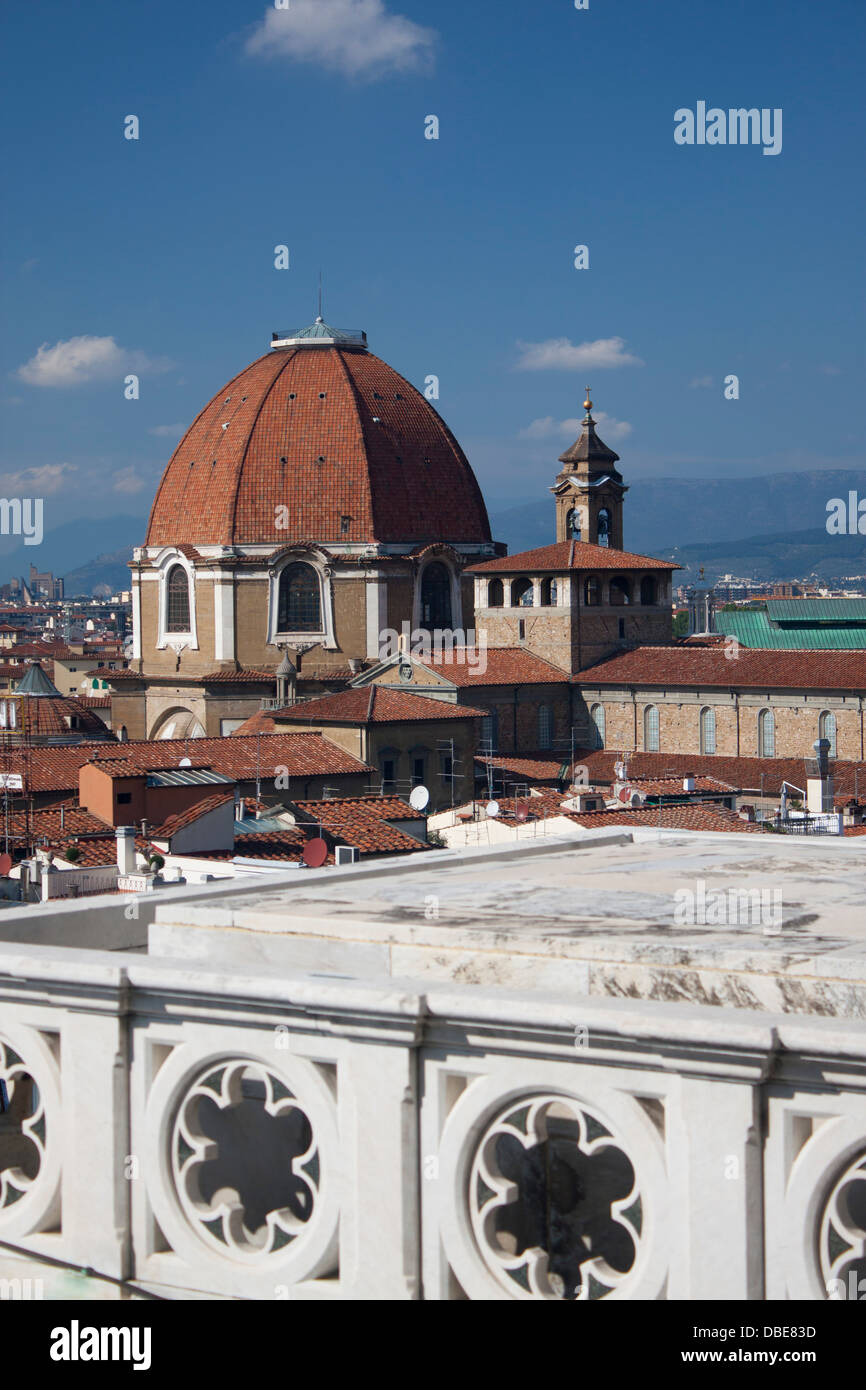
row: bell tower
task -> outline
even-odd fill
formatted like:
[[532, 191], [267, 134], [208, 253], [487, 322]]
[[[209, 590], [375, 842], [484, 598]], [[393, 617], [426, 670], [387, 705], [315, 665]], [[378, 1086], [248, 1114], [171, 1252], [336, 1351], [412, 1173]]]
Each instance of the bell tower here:
[[584, 403], [585, 413], [579, 438], [559, 459], [563, 466], [552, 489], [555, 497], [556, 515], [556, 541], [575, 540], [623, 550], [623, 499], [627, 489], [617, 468], [619, 456], [605, 445], [597, 435], [595, 422], [591, 414], [593, 405], [588, 388]]

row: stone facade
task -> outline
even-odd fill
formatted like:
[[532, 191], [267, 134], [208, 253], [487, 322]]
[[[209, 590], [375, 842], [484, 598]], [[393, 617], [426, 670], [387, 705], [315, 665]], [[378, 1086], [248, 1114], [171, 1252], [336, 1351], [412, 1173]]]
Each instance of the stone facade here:
[[[671, 639], [671, 581], [667, 573], [642, 569], [555, 574], [556, 589], [555, 602], [544, 602], [551, 594], [544, 581], [550, 577], [525, 571], [533, 586], [533, 605], [511, 604], [513, 580], [523, 577], [517, 569], [522, 557], [516, 556], [514, 575], [503, 576], [503, 605], [489, 606], [490, 579], [476, 579], [475, 621], [489, 646], [521, 646], [572, 673], [592, 665], [627, 647], [665, 642]], [[653, 604], [612, 602], [611, 581], [615, 578], [629, 586], [629, 596], [639, 600], [645, 579], [655, 584]], [[597, 581], [599, 602], [587, 603], [587, 582]], [[619, 599], [623, 591], [619, 587], [612, 598]]]
[[[474, 757], [479, 741], [478, 718], [467, 713], [467, 718], [399, 723], [337, 724], [330, 721], [317, 724], [313, 718], [305, 727], [322, 733], [332, 742], [377, 770], [365, 790], [397, 794], [407, 800], [414, 785], [425, 785], [430, 790], [430, 812], [459, 804], [474, 793]], [[287, 722], [276, 726], [283, 732], [291, 727]]]
[[[583, 683], [575, 699], [575, 718], [590, 734], [599, 721], [593, 719], [593, 709], [599, 704], [604, 712], [604, 747], [624, 752], [653, 751], [676, 753], [716, 753], [721, 756], [762, 756], [814, 758], [814, 741], [825, 732], [819, 722], [823, 712], [833, 713], [836, 723], [836, 757], [843, 760], [862, 760], [866, 727], [862, 696], [819, 690], [795, 693], [776, 690], [757, 692], [752, 690], [702, 691], [685, 687], [625, 690]], [[774, 751], [770, 754], [759, 746], [758, 719], [762, 710], [773, 711]], [[715, 750], [701, 746], [701, 710], [711, 710], [715, 717]], [[647, 710], [652, 708], [658, 712], [658, 747], [647, 747]]]

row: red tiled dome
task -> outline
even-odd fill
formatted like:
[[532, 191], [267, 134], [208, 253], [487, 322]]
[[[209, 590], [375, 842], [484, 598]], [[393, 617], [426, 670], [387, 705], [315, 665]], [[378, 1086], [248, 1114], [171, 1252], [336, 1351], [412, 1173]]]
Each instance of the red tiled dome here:
[[[296, 542], [490, 542], [491, 536], [485, 505], [473, 472], [457, 441], [426, 398], [388, 365], [361, 346], [305, 346], [275, 347], [236, 376], [205, 406], [179, 444], [162, 477], [151, 512], [145, 544], [286, 544]], [[278, 507], [288, 508], [288, 527], [277, 529]]]

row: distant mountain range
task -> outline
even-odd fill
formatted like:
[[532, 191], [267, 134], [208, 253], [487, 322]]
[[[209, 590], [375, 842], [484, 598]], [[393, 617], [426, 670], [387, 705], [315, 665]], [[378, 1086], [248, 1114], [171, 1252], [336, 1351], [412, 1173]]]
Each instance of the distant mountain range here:
[[106, 586], [114, 593], [131, 588], [131, 576], [128, 564], [132, 557], [133, 546], [129, 545], [117, 551], [100, 555], [88, 563], [64, 575], [66, 596], [92, 595], [97, 587]]
[[[866, 473], [866, 469], [788, 472], [751, 478], [708, 479], [656, 478], [632, 482], [625, 500], [624, 540], [627, 549], [672, 560], [686, 568], [676, 581], [684, 583], [695, 577], [703, 564], [708, 581], [726, 573], [765, 579], [780, 579], [815, 573], [828, 579], [866, 571], [866, 536], [833, 536], [826, 533], [827, 502], [834, 497], [846, 498], [851, 490], [866, 499]], [[490, 514], [493, 535], [507, 543], [510, 553], [550, 543], [553, 538], [554, 504], [551, 500], [535, 500]]]
[[[632, 482], [625, 500], [625, 542], [627, 549], [670, 559], [685, 567], [680, 583], [695, 577], [702, 564], [709, 581], [726, 572], [770, 580], [815, 573], [828, 579], [866, 571], [866, 537], [830, 536], [825, 530], [827, 500], [854, 492], [866, 499], [866, 469], [787, 472], [751, 478], [653, 478]], [[128, 559], [146, 531], [146, 516], [125, 516], [67, 523], [47, 533], [40, 547], [25, 546], [17, 537], [0, 537], [0, 574], [28, 576], [30, 562], [65, 578], [67, 595], [91, 594], [96, 586], [106, 585], [113, 591], [129, 587]], [[511, 553], [551, 543], [554, 532], [553, 498], [535, 497], [525, 503], [490, 512], [494, 538], [505, 541]]]

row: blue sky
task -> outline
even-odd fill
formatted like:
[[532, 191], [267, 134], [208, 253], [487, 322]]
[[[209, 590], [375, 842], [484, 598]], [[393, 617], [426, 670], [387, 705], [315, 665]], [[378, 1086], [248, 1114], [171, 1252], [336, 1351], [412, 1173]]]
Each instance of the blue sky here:
[[[4, 10], [4, 155], [0, 495], [45, 497], [45, 530], [80, 517], [145, 512], [181, 429], [230, 376], [266, 349], [271, 333], [312, 319], [320, 266], [329, 322], [367, 330], [371, 348], [419, 386], [431, 372], [442, 382], [438, 407], [466, 449], [492, 510], [546, 494], [589, 381], [602, 436], [621, 454], [627, 481], [650, 476], [755, 476], [788, 468], [858, 467], [862, 459], [862, 45], [866, 24], [861, 0], [592, 0], [583, 12], [570, 1], [293, 0], [287, 13], [259, 0], [91, 0], [82, 5], [43, 0]], [[673, 112], [702, 100], [719, 107], [783, 108], [783, 149], [775, 158], [754, 146], [676, 146]], [[123, 400], [123, 377], [134, 370], [141, 378], [140, 400]], [[289, 245], [291, 269], [274, 270], [274, 245]], [[589, 270], [574, 270], [573, 247], [589, 246]], [[738, 374], [740, 399], [724, 400], [723, 379]], [[126, 115], [139, 116], [140, 139], [123, 139]], [[428, 114], [440, 118], [439, 141], [423, 138]], [[50, 535], [31, 558], [49, 563]]]

